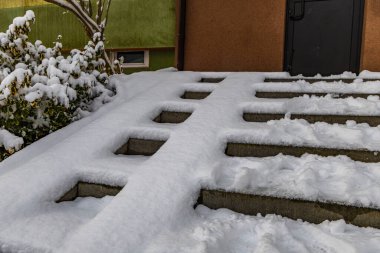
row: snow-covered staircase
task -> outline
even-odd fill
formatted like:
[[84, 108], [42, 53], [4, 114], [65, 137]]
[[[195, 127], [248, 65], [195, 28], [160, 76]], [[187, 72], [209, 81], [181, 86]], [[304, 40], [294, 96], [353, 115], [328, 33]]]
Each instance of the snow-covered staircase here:
[[[380, 228], [380, 209], [364, 208], [347, 205], [347, 203], [339, 203], [302, 200], [303, 199], [280, 198], [275, 196], [238, 193], [221, 190], [213, 190], [203, 189], [197, 202], [212, 209], [227, 208], [246, 215], [267, 214], [278, 214], [293, 219], [300, 219], [317, 224], [327, 220], [336, 220], [343, 219], [347, 222], [359, 226]], [[244, 142], [228, 142], [224, 153], [231, 157], [273, 157], [280, 154], [289, 156], [300, 157], [306, 154], [314, 154], [322, 157], [339, 156], [347, 156], [352, 160], [367, 163], [380, 163], [380, 153], [361, 148], [339, 148], [307, 146], [259, 143], [255, 142], [250, 143]], [[304, 120], [311, 124], [322, 122], [330, 124], [344, 124], [348, 121], [354, 121], [358, 124], [365, 123], [372, 127], [380, 126], [380, 115], [344, 114], [328, 113], [324, 114], [312, 113], [308, 114], [283, 112], [285, 113], [271, 112], [270, 103], [267, 108], [261, 107], [262, 112], [253, 112], [245, 111], [242, 116], [246, 122], [258, 122], [265, 123], [272, 120], [280, 120], [286, 118], [293, 120], [298, 119]], [[366, 99], [370, 96], [379, 96], [379, 93], [370, 93], [366, 92], [352, 93], [331, 91], [324, 89], [309, 91], [294, 91], [283, 89], [279, 91], [267, 91], [263, 88], [256, 92], [255, 97], [262, 99], [289, 99], [306, 96], [321, 97], [330, 96], [335, 99], [356, 98]], [[356, 79], [305, 79], [306, 85], [312, 85], [319, 82], [330, 83], [335, 82], [353, 84]], [[268, 78], [265, 80], [267, 88], [276, 83], [291, 83], [300, 79], [284, 79]], [[376, 81], [375, 79], [364, 79], [363, 83]]]
[[[208, 73], [165, 71], [113, 77], [119, 90], [116, 99], [94, 114], [50, 135], [0, 163], [0, 219], [0, 252], [142, 252], [146, 253], [241, 252], [279, 252], [379, 252], [380, 230], [359, 228], [340, 221], [331, 222], [325, 221], [342, 219], [354, 225], [380, 228], [380, 174], [379, 157], [376, 152], [380, 150], [380, 98], [369, 94], [380, 94], [380, 82], [356, 80], [340, 82], [264, 82], [265, 77], [285, 77], [286, 73]], [[360, 94], [354, 97], [335, 94]]]

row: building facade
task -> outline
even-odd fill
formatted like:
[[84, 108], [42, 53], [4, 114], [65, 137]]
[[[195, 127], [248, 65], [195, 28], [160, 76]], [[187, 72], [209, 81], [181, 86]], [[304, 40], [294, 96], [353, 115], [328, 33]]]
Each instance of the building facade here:
[[342, 73], [344, 71], [359, 72], [363, 70], [380, 71], [380, 0], [238, 0], [234, 1], [226, 0], [177, 0], [177, 51], [176, 56], [178, 68], [182, 70], [211, 71], [288, 71], [294, 74], [314, 75], [318, 73], [325, 75]]
[[[124, 68], [126, 73], [144, 70], [154, 70], [174, 66], [175, 42], [175, 0], [146, 0], [142, 1], [134, 0], [113, 0], [111, 5], [108, 24], [106, 30], [106, 47], [112, 58], [123, 56], [126, 62]], [[5, 31], [15, 17], [24, 15], [25, 11], [30, 9], [34, 11], [36, 15], [36, 23], [32, 26], [32, 30], [30, 40], [33, 41], [37, 39], [42, 40], [46, 46], [51, 46], [56, 39], [58, 35], [62, 35], [62, 41], [65, 52], [75, 48], [82, 48], [87, 43], [88, 39], [82, 26], [75, 16], [59, 7], [48, 3], [42, 0], [0, 0], [0, 31]]]

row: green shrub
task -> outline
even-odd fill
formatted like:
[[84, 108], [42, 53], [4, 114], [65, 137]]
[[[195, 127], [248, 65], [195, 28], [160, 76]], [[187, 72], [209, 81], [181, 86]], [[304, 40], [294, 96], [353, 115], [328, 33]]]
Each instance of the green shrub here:
[[[114, 94], [114, 88], [109, 86], [108, 77], [105, 66], [105, 62], [102, 58], [104, 50], [104, 45], [97, 33], [82, 51], [78, 50], [72, 50], [69, 56], [65, 57], [61, 54], [62, 45], [58, 40], [52, 48], [46, 48], [41, 41], [37, 41], [33, 44], [28, 41], [28, 35], [31, 30], [30, 26], [35, 20], [33, 11], [27, 11], [25, 16], [16, 18], [5, 33], [0, 33], [0, 130], [5, 130], [16, 136], [23, 138], [25, 146], [64, 126], [96, 109], [101, 105], [109, 101]], [[19, 146], [6, 149], [0, 135], [0, 160], [18, 150]]]

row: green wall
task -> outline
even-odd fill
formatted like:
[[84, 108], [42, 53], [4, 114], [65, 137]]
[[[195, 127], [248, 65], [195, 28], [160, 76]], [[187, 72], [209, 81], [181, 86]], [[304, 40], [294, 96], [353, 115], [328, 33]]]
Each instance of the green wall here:
[[175, 47], [175, 0], [117, 0], [112, 3], [109, 22], [107, 29], [106, 34], [111, 42], [113, 47], [119, 48], [124, 46], [126, 43], [130, 47]]
[[[106, 34], [109, 48], [136, 48], [143, 47], [147, 48], [156, 47], [174, 47], [175, 43], [175, 0], [115, 0], [112, 2]], [[35, 12], [37, 21], [33, 27], [31, 39], [39, 38], [46, 43], [52, 43], [60, 33], [63, 37], [64, 48], [77, 48], [83, 45], [86, 40], [84, 30], [79, 22], [71, 13], [65, 13], [64, 9], [50, 4], [45, 5], [16, 8], [0, 8], [0, 31], [5, 31], [8, 26], [12, 21], [14, 17], [23, 15], [28, 8]]]
[[[109, 21], [106, 30], [106, 48], [151, 48], [172, 47], [172, 50], [156, 51], [150, 53], [150, 69], [157, 69], [174, 65], [175, 27], [175, 0], [113, 0], [110, 9]], [[83, 48], [88, 39], [81, 24], [74, 15], [57, 6], [50, 4], [26, 7], [12, 8], [1, 8], [0, 2], [0, 32], [4, 32], [15, 17], [24, 15], [25, 11], [29, 9], [33, 10], [36, 15], [36, 23], [32, 26], [32, 30], [30, 40], [34, 41], [37, 39], [42, 40], [46, 46], [52, 46], [58, 35], [62, 35], [62, 41], [64, 49]], [[127, 72], [132, 71], [128, 69]]]
[[43, 5], [41, 6], [37, 6], [29, 7], [0, 9], [0, 31], [4, 32], [15, 17], [24, 15], [26, 10], [30, 9], [34, 11], [36, 16], [36, 22], [32, 26], [32, 30], [30, 38], [31, 42], [37, 39], [42, 40], [46, 46], [51, 46], [59, 34], [63, 36], [63, 40], [62, 40], [64, 48], [81, 48], [85, 45], [87, 38], [79, 21], [71, 14], [63, 14], [64, 10], [58, 7], [47, 5]]

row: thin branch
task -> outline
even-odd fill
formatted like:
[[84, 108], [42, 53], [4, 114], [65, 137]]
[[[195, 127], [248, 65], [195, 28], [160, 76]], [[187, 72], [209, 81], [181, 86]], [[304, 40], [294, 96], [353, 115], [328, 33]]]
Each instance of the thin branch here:
[[103, 6], [104, 2], [102, 0], [98, 0], [97, 5], [97, 11], [96, 22], [99, 26], [101, 23], [101, 18], [103, 14]]
[[88, 16], [92, 17], [92, 10], [91, 1], [79, 0], [79, 3], [83, 11], [84, 10], [87, 14]]
[[113, 62], [112, 64], [106, 52], [104, 50], [104, 57], [107, 64], [110, 68], [111, 73], [114, 74], [116, 73], [114, 67]]
[[[86, 12], [82, 10], [79, 4], [79, 3], [74, 0], [65, 0], [70, 3], [72, 3], [71, 4], [77, 12], [77, 13], [83, 17], [92, 28], [98, 32], [102, 32], [101, 31], [99, 27], [96, 23], [92, 18], [88, 16]], [[58, 0], [52, 0], [55, 1], [60, 1]]]
[[[83, 0], [78, 1], [76, 0], [45, 0], [45, 1], [59, 6], [74, 13], [84, 26], [87, 33], [91, 40], [92, 40], [95, 33], [100, 32], [102, 41], [104, 38], [104, 30], [107, 23], [111, 0], [103, 0], [105, 1], [99, 0], [97, 3], [97, 16], [95, 21], [92, 17], [92, 8], [91, 4], [87, 9]], [[104, 50], [104, 58], [112, 73], [112, 74], [116, 74], [115, 73], [114, 67], [109, 58], [106, 52]], [[102, 24], [101, 20], [103, 15], [104, 7], [106, 5], [106, 12], [105, 17]], [[91, 11], [88, 9], [90, 7]]]
[[104, 20], [103, 31], [104, 32], [106, 26], [108, 21], [109, 11], [111, 3], [111, 0], [108, 0], [108, 3], [106, 8], [106, 12]]
[[93, 13], [92, 4], [91, 0], [89, 1], [88, 2], [88, 14], [92, 19]]
[[85, 9], [85, 5], [84, 0], [79, 0], [80, 5], [82, 9]]
[[[45, 1], [50, 3], [55, 4], [65, 9], [70, 11], [77, 16], [78, 19], [82, 22], [90, 36], [91, 38], [93, 34], [97, 32], [100, 32], [100, 30], [99, 26], [93, 27], [84, 16], [81, 15], [73, 5], [69, 2], [62, 0], [45, 0]], [[83, 10], [82, 13], [84, 13]]]

